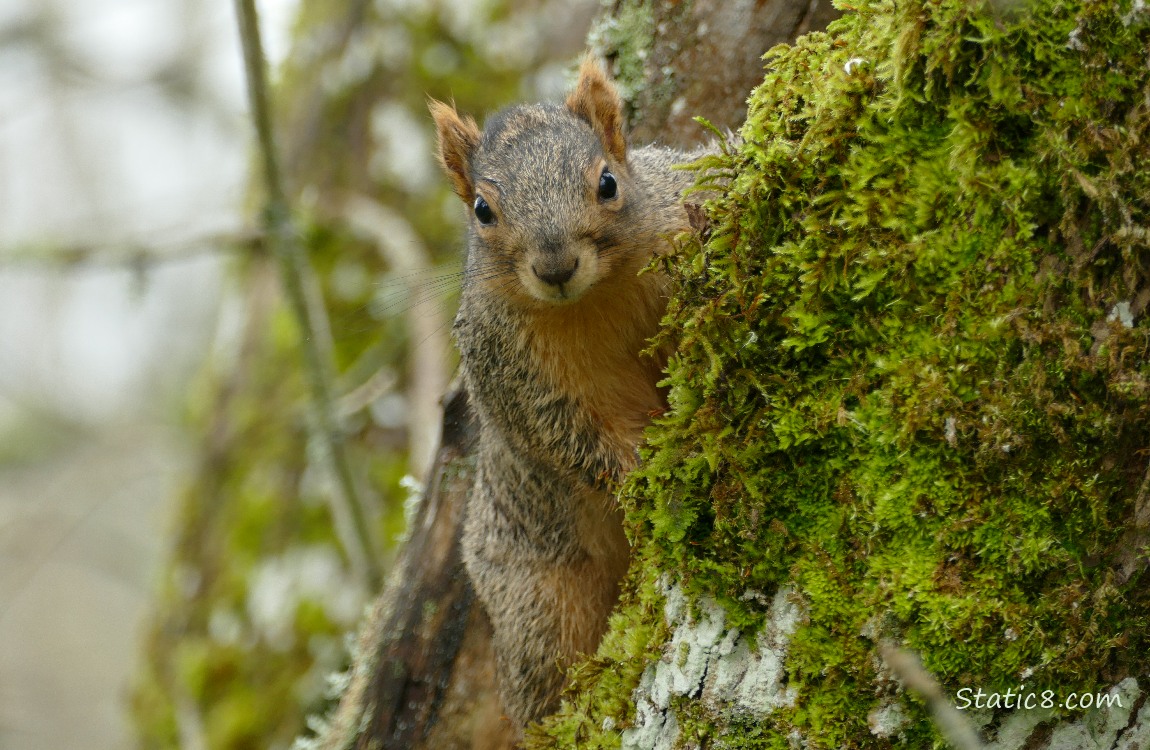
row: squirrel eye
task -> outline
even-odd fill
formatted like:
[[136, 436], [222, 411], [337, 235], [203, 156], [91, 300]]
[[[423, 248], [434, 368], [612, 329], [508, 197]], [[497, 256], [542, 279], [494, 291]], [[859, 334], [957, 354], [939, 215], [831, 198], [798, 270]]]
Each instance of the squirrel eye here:
[[477, 196], [474, 203], [474, 211], [475, 215], [481, 224], [486, 225], [491, 225], [495, 223], [495, 217], [491, 208], [482, 196]]
[[598, 195], [600, 200], [611, 200], [617, 196], [617, 181], [613, 174], [604, 166], [604, 168], [599, 180]]

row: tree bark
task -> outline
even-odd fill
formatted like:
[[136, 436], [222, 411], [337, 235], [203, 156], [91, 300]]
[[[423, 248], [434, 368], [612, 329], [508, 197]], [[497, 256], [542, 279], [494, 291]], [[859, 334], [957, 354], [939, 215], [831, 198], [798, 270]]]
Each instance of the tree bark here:
[[[652, 4], [653, 41], [642, 62], [643, 80], [631, 100], [631, 137], [635, 143], [659, 142], [684, 149], [707, 141], [711, 135], [694, 120], [701, 115], [717, 128], [735, 130], [745, 118], [747, 94], [763, 80], [762, 54], [776, 45], [790, 42], [807, 32], [821, 30], [841, 13], [827, 0], [758, 0], [671, 2], [665, 0]], [[619, 2], [612, 11], [617, 19], [630, 4]], [[622, 50], [605, 50], [612, 59], [618, 56]]]
[[325, 750], [384, 748], [494, 748], [506, 745], [505, 724], [501, 721], [494, 685], [494, 669], [490, 646], [490, 626], [463, 570], [459, 542], [466, 497], [473, 475], [473, 454], [477, 433], [465, 390], [456, 386], [445, 398], [442, 439], [429, 472], [425, 493], [410, 524], [409, 534], [388, 583], [361, 632], [350, 683], [319, 746]]

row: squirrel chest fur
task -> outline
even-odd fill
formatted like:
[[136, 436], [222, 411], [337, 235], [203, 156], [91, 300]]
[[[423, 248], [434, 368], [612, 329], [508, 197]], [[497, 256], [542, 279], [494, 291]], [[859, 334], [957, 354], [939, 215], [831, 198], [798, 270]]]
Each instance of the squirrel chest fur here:
[[680, 197], [692, 176], [670, 168], [694, 156], [654, 146], [628, 151], [623, 137], [621, 103], [613, 86], [595, 63], [586, 62], [576, 88], [563, 105], [521, 105], [494, 115], [483, 130], [449, 106], [432, 100], [441, 163], [469, 212], [468, 247], [460, 309], [454, 326], [464, 380], [480, 424], [476, 480], [468, 502], [463, 544], [465, 565], [492, 623], [498, 678], [504, 709], [517, 730], [555, 708], [565, 668], [579, 653], [595, 651], [630, 558], [620, 511], [608, 489], [636, 463], [636, 448], [651, 417], [665, 405], [658, 384], [665, 359], [642, 355], [664, 312], [668, 283], [660, 273], [639, 273], [688, 222]]

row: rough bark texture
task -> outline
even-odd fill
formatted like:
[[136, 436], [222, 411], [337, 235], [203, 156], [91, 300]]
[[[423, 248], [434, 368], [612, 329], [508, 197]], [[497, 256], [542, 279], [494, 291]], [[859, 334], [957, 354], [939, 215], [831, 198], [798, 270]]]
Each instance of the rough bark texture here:
[[[613, 62], [627, 91], [631, 109], [631, 138], [638, 143], [658, 142], [682, 148], [703, 144], [710, 136], [693, 118], [701, 116], [720, 129], [737, 129], [746, 115], [746, 95], [763, 79], [762, 55], [774, 46], [791, 41], [809, 31], [820, 30], [841, 13], [827, 0], [697, 0], [693, 2], [671, 2], [659, 0], [650, 3], [616, 2], [598, 26], [594, 37], [600, 52]], [[640, 28], [649, 34], [634, 34]]]
[[[750, 639], [740, 629], [727, 627], [726, 611], [712, 599], [700, 599], [693, 613], [681, 586], [663, 582], [662, 592], [667, 599], [662, 614], [671, 633], [664, 655], [647, 666], [635, 694], [635, 720], [619, 734], [621, 750], [670, 750], [693, 746], [683, 730], [676, 701], [692, 701], [692, 711], [703, 710], [717, 730], [753, 717], [758, 720], [795, 708], [800, 691], [788, 682], [786, 665], [793, 636], [809, 615], [789, 587], [781, 589], [770, 599], [762, 629]], [[1150, 678], [1129, 677], [1113, 685], [1100, 686], [1094, 694], [1103, 696], [1104, 705], [1070, 720], [1059, 721], [1059, 712], [1043, 705], [1042, 690], [1022, 694], [1032, 696], [1035, 709], [1000, 712], [997, 716], [988, 711], [959, 714], [968, 731], [993, 736], [992, 750], [1145, 750], [1150, 747]], [[902, 741], [913, 720], [899, 698], [892, 695], [864, 716], [875, 746], [915, 746]], [[952, 694], [942, 696], [954, 706]], [[1052, 695], [1055, 702], [1065, 696]], [[950, 745], [961, 750], [969, 746]]]
[[507, 744], [495, 694], [489, 624], [462, 569], [459, 537], [466, 495], [471, 483], [476, 429], [468, 408], [466, 392], [456, 388], [445, 399], [443, 437], [429, 474], [426, 491], [410, 524], [410, 531], [384, 594], [379, 598], [361, 632], [351, 679], [330, 724], [315, 744], [324, 750], [384, 748], [486, 748]]

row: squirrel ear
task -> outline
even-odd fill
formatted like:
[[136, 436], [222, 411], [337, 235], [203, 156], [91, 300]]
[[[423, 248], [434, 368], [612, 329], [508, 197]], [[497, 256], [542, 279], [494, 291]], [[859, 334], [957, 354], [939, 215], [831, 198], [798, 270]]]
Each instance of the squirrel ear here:
[[437, 158], [452, 182], [454, 191], [468, 206], [474, 202], [475, 192], [470, 173], [470, 161], [480, 142], [481, 134], [474, 120], [469, 116], [460, 116], [454, 107], [434, 99], [429, 99], [428, 106], [437, 128]]
[[598, 135], [606, 152], [620, 162], [626, 162], [626, 144], [623, 132], [622, 102], [614, 85], [594, 58], [589, 55], [584, 58], [576, 88], [566, 99], [566, 106], [574, 114], [589, 123]]

